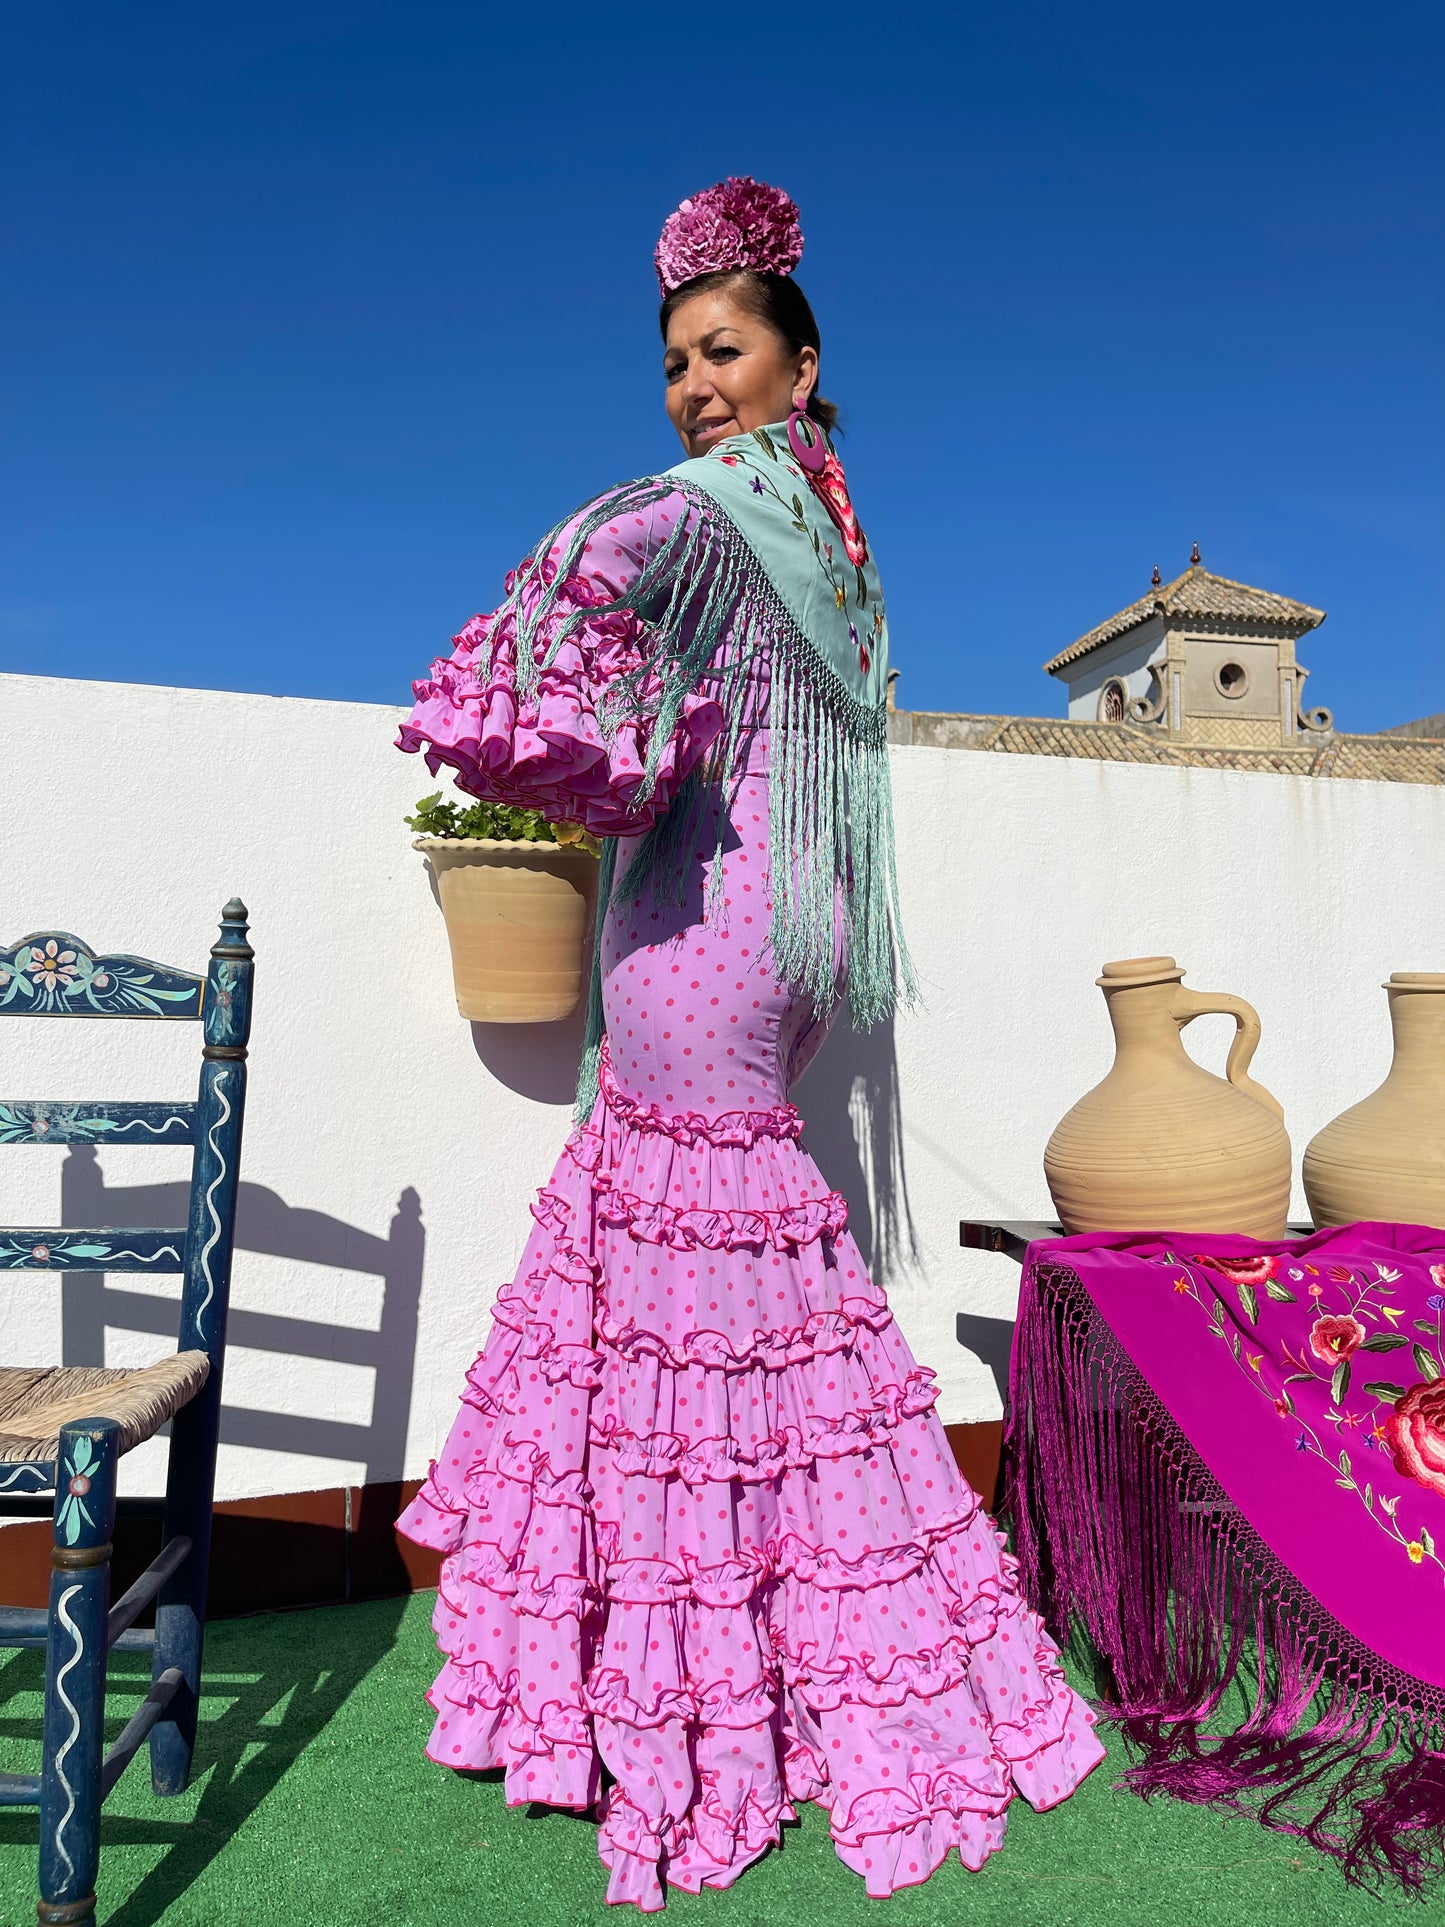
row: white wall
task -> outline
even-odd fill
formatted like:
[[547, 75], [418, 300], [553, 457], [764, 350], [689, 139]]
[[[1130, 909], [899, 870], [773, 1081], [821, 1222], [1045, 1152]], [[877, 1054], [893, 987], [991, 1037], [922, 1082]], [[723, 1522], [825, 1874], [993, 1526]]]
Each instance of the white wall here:
[[[577, 1027], [471, 1028], [455, 1014], [443, 926], [401, 817], [430, 784], [423, 764], [390, 748], [396, 712], [376, 706], [0, 676], [0, 942], [59, 925], [100, 946], [200, 967], [222, 902], [238, 891], [252, 910], [257, 989], [221, 1488], [230, 1497], [419, 1473], [441, 1437], [497, 1287], [513, 1268], [530, 1222], [526, 1206], [564, 1139]], [[1255, 1070], [1284, 1102], [1297, 1155], [1320, 1124], [1379, 1081], [1390, 1056], [1383, 978], [1393, 969], [1445, 968], [1445, 789], [902, 747], [893, 750], [905, 920], [928, 1004], [896, 1026], [897, 1129], [890, 1129], [891, 1040], [836, 1035], [800, 1088], [813, 1155], [853, 1203], [864, 1245], [879, 1227], [891, 1252], [881, 1269], [913, 1348], [940, 1372], [945, 1420], [993, 1417], [1018, 1275], [1011, 1261], [958, 1250], [961, 1214], [1047, 1215], [1040, 1152], [1054, 1121], [1109, 1065], [1110, 1036], [1095, 978], [1104, 959], [1172, 951], [1195, 988], [1229, 990], [1256, 1003], [1265, 1028]], [[0, 1023], [0, 1096], [159, 1097], [191, 1093], [200, 1043], [194, 1026]], [[126, 1196], [131, 1187], [181, 1183], [184, 1151], [0, 1149], [0, 1222], [59, 1222], [63, 1167], [72, 1222], [165, 1222], [168, 1197]], [[86, 1281], [5, 1276], [4, 1360], [98, 1360]], [[136, 1319], [106, 1335], [107, 1362], [133, 1362], [168, 1348]], [[1208, 1017], [1187, 1033], [1192, 1049], [1219, 1069], [1232, 1022]], [[111, 1288], [164, 1293], [167, 1282], [116, 1278]], [[890, 1232], [888, 1194], [907, 1200]]]

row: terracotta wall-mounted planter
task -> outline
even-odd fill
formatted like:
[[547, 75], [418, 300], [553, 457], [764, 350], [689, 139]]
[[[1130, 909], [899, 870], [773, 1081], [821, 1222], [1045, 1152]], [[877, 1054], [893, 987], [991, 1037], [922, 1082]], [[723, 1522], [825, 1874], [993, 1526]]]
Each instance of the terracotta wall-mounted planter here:
[[1308, 1145], [1303, 1162], [1303, 1179], [1315, 1225], [1335, 1225], [1370, 1219], [1445, 1227], [1445, 973], [1395, 972], [1386, 984], [1394, 1045], [1392, 1067], [1382, 1086], [1327, 1124]]
[[561, 1020], [573, 1014], [584, 993], [590, 961], [588, 938], [596, 891], [598, 861], [585, 850], [541, 842], [427, 837], [413, 842], [429, 859], [447, 927], [458, 1010], [468, 1020], [495, 1023], [528, 1023]]
[[[1060, 1221], [1069, 1233], [1096, 1231], [1230, 1232], [1275, 1239], [1286, 1231], [1292, 1157], [1279, 1103], [1246, 1074], [1261, 1032], [1254, 1008], [1235, 996], [1189, 991], [1173, 958], [1160, 956], [1106, 963], [1100, 980], [1116, 1039], [1116, 1059], [1106, 1078], [1078, 1102], [1058, 1124], [1045, 1151], [1045, 1173]], [[1183, 1049], [1181, 1030], [1197, 1016], [1215, 1012], [1233, 1015], [1237, 1027], [1223, 1079], [1203, 1069]]]

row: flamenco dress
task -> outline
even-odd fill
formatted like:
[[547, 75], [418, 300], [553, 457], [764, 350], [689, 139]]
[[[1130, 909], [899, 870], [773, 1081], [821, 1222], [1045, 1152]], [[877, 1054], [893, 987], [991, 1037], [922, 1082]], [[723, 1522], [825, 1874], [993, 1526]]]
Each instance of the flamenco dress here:
[[[769, 963], [769, 732], [748, 732], [741, 775], [706, 806], [724, 812], [720, 917], [703, 908], [715, 860], [696, 859], [682, 899], [620, 887], [606, 912], [599, 953], [606, 1029], [597, 1100], [533, 1205], [535, 1223], [514, 1280], [502, 1288], [448, 1440], [400, 1524], [407, 1536], [444, 1554], [434, 1626], [446, 1660], [428, 1698], [437, 1715], [428, 1756], [455, 1769], [504, 1768], [507, 1801], [598, 1810], [609, 1901], [661, 1909], [666, 1885], [725, 1887], [770, 1847], [802, 1799], [826, 1806], [837, 1851], [876, 1897], [927, 1879], [952, 1849], [974, 1870], [1001, 1844], [1014, 1791], [1042, 1810], [1065, 1798], [1102, 1756], [1092, 1714], [1074, 1694], [981, 1501], [959, 1475], [934, 1407], [932, 1374], [917, 1364], [847, 1229], [847, 1207], [806, 1153], [790, 1090], [828, 1028]], [[661, 775], [644, 813], [634, 807], [648, 742], [632, 733], [605, 742], [596, 714], [609, 679], [645, 661], [646, 629], [615, 613], [576, 626], [528, 700], [518, 694], [512, 617], [475, 618], [432, 672], [400, 741], [454, 767], [465, 787], [621, 836], [620, 878], [637, 837], [704, 760], [722, 720], [713, 680], [689, 695], [657, 763]], [[559, 611], [612, 600], [687, 503], [679, 500], [609, 526], [566, 585]], [[755, 686], [770, 674], [765, 652], [748, 671]]]

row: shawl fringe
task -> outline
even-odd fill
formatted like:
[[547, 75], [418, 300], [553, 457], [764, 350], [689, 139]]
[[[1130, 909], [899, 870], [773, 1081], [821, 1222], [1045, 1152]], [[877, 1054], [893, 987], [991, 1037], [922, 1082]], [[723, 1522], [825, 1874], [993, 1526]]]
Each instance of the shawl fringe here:
[[[645, 665], [606, 690], [597, 718], [604, 737], [612, 737], [625, 721], [645, 717], [653, 724], [647, 769], [636, 802], [644, 807], [655, 789], [658, 760], [680, 716], [685, 697], [709, 676], [720, 682], [726, 724], [704, 775], [690, 778], [659, 822], [643, 837], [619, 884], [615, 871], [615, 843], [608, 844], [598, 890], [597, 945], [614, 885], [629, 894], [643, 887], [682, 902], [692, 859], [708, 853], [714, 860], [706, 914], [722, 917], [723, 813], [712, 852], [702, 851], [705, 784], [730, 794], [744, 772], [746, 739], [759, 726], [771, 732], [769, 839], [774, 898], [769, 941], [777, 974], [803, 991], [820, 1017], [838, 996], [834, 926], [841, 906], [850, 1013], [859, 1027], [871, 1027], [917, 996], [916, 979], [900, 933], [885, 704], [861, 701], [822, 656], [789, 612], [744, 533], [715, 499], [685, 478], [665, 474], [613, 490], [584, 512], [562, 544], [563, 523], [538, 547], [540, 592], [525, 596], [526, 570], [511, 598], [517, 625], [517, 687], [526, 696], [582, 623], [627, 614], [646, 627], [650, 644]], [[559, 608], [588, 545], [611, 523], [644, 513], [675, 494], [685, 497], [692, 515], [680, 518], [629, 589], [612, 599]], [[577, 1116], [585, 1118], [596, 1099], [602, 1016], [599, 950], [595, 946], [588, 1028], [578, 1092]], [[750, 699], [752, 666], [762, 651], [771, 664], [767, 712]]]
[[[1263, 1541], [1198, 1459], [1184, 1434], [1132, 1362], [1070, 1266], [1037, 1263], [1026, 1287], [1015, 1345], [1009, 1433], [1008, 1504], [1026, 1597], [1054, 1624], [1084, 1634], [1099, 1663], [1108, 1696], [1103, 1711], [1143, 1755], [1123, 1776], [1130, 1789], [1244, 1812], [1340, 1861], [1347, 1880], [1363, 1886], [1389, 1875], [1411, 1890], [1445, 1870], [1445, 1692], [1390, 1665], [1326, 1612]], [[1231, 1733], [1205, 1731], [1235, 1688], [1253, 1696], [1249, 1716]]]

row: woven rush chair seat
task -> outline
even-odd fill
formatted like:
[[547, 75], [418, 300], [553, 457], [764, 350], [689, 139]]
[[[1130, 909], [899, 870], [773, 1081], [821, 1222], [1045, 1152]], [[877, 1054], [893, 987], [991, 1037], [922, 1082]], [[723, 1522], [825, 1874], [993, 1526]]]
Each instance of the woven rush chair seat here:
[[59, 1456], [59, 1428], [72, 1421], [91, 1418], [113, 1419], [120, 1426], [119, 1451], [123, 1454], [153, 1436], [206, 1382], [210, 1362], [203, 1351], [182, 1351], [142, 1368], [67, 1367], [51, 1368], [0, 1367], [0, 1463], [53, 1462]]

